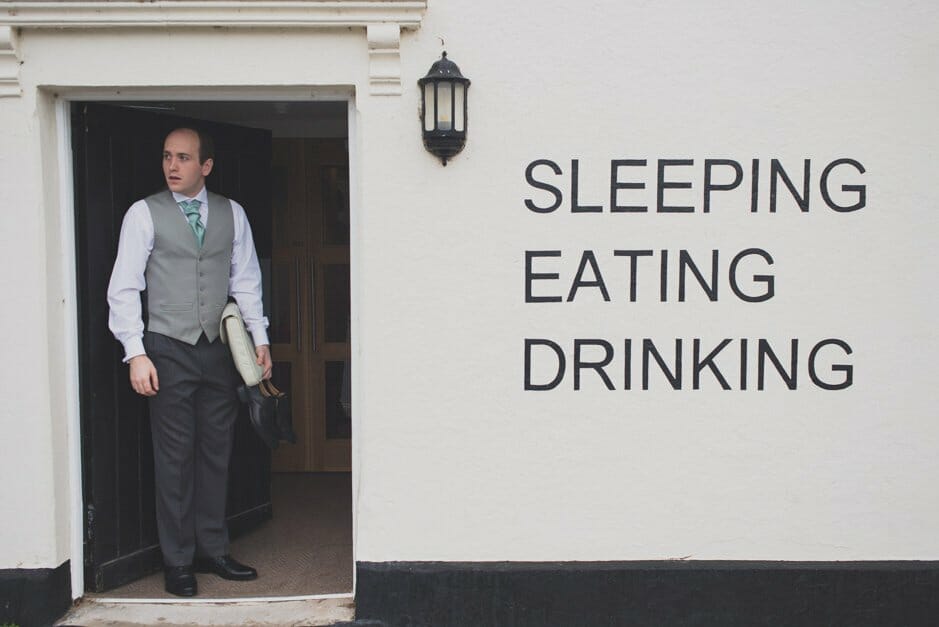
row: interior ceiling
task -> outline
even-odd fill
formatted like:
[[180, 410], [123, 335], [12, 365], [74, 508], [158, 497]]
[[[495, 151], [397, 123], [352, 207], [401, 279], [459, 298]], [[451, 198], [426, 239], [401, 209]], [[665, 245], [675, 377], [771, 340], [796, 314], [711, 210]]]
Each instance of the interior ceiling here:
[[236, 101], [136, 101], [132, 102], [115, 103], [121, 106], [193, 118], [227, 123], [270, 130], [275, 137], [346, 137], [348, 133], [347, 115], [348, 103], [344, 101], [280, 101], [276, 102]]

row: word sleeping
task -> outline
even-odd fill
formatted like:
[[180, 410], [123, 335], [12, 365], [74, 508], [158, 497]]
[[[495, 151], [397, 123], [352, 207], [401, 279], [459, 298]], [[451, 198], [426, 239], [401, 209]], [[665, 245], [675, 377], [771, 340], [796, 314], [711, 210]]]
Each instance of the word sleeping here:
[[[646, 213], [672, 214], [711, 213], [713, 200], [721, 194], [737, 190], [749, 193], [749, 213], [759, 213], [762, 207], [775, 214], [781, 197], [790, 196], [786, 203], [794, 203], [802, 213], [810, 212], [813, 196], [813, 167], [811, 159], [804, 159], [800, 172], [792, 166], [788, 172], [779, 159], [771, 159], [768, 168], [758, 159], [752, 159], [747, 173], [743, 164], [733, 159], [704, 159], [701, 167], [693, 158], [681, 159], [659, 159], [654, 162], [654, 172], [647, 159], [614, 159], [609, 162], [608, 189], [585, 194], [582, 189], [580, 160], [572, 158], [568, 175], [553, 159], [538, 159], [529, 163], [525, 171], [526, 183], [537, 191], [534, 198], [524, 198], [525, 207], [533, 213], [551, 213], [563, 207], [573, 214], [607, 212], [613, 214]], [[841, 213], [857, 211], [866, 205], [866, 185], [839, 183], [843, 178], [865, 174], [865, 168], [858, 160], [841, 157], [826, 164], [818, 178], [817, 187], [823, 202], [830, 210]], [[701, 188], [700, 205], [677, 204], [688, 201], [672, 197], [676, 194], [687, 195], [693, 188], [696, 180]]]

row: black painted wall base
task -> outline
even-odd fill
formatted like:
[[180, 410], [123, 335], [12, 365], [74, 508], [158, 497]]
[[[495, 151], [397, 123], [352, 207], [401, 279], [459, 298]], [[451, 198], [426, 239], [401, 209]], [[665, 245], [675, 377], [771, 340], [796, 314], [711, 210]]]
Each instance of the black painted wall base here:
[[652, 561], [648, 562], [464, 563], [438, 562], [361, 562], [357, 563], [356, 619], [379, 621], [388, 627], [543, 627], [686, 626], [828, 626], [913, 627], [939, 624], [939, 562], [794, 562]]
[[0, 624], [12, 624], [21, 627], [42, 627], [50, 625], [67, 611], [71, 604], [70, 563], [67, 561], [55, 569], [0, 569]]

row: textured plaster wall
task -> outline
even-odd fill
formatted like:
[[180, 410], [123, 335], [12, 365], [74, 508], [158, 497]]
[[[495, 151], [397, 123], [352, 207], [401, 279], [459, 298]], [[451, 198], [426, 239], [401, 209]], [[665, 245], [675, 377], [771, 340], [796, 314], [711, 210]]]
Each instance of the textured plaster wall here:
[[[405, 73], [412, 81], [424, 74], [444, 40], [451, 57], [471, 79], [468, 146], [446, 169], [420, 150], [415, 119], [419, 92], [363, 108], [365, 225], [363, 235], [363, 415], [358, 558], [368, 560], [618, 560], [671, 558], [800, 560], [937, 559], [939, 508], [931, 493], [937, 471], [935, 290], [935, 164], [939, 12], [931, 4], [795, 3], [777, 7], [747, 3], [549, 3], [449, 3], [432, 6], [421, 29], [402, 42]], [[576, 393], [569, 375], [554, 392], [523, 391], [523, 339], [527, 337], [553, 339], [570, 354], [573, 338], [605, 338], [621, 351], [624, 338], [655, 338], [668, 353], [675, 337], [686, 341], [685, 390], [673, 391], [653, 372], [653, 391], [623, 391], [621, 353], [608, 370], [618, 389], [609, 392], [590, 371]], [[785, 351], [790, 338], [801, 338], [799, 389], [791, 392], [770, 376], [766, 391], [722, 391], [706, 371], [701, 390], [691, 391], [689, 345], [696, 336], [712, 347], [723, 338], [766, 338]], [[694, 214], [570, 214], [568, 177], [573, 157], [581, 160], [580, 203], [608, 205], [610, 159], [647, 158], [650, 166], [622, 180], [643, 180], [654, 189], [621, 193], [622, 202], [655, 203], [655, 159], [695, 158], [695, 167], [669, 171], [695, 185], [690, 193], [669, 191], [676, 204], [695, 204]], [[696, 290], [686, 303], [657, 302], [656, 262], [645, 265], [638, 302], [628, 303], [625, 260], [612, 258], [612, 249], [690, 250], [698, 260], [722, 252], [720, 300], [711, 304]], [[560, 272], [561, 280], [537, 283], [538, 293], [566, 295], [582, 250], [595, 250], [611, 292], [610, 304], [587, 288], [570, 304], [524, 304], [524, 253], [526, 249], [561, 249], [562, 260], [540, 260], [539, 272]], [[750, 215], [748, 186], [718, 197], [710, 214], [701, 213], [703, 159], [762, 160], [760, 212]], [[729, 256], [753, 245], [772, 252], [777, 296], [762, 304], [734, 299], [725, 279]], [[867, 207], [854, 213], [835, 214], [821, 200], [817, 178], [829, 160], [854, 157], [866, 166]], [[841, 337], [853, 347], [854, 386], [840, 392], [820, 390], [807, 378], [805, 356], [816, 341]], [[768, 214], [767, 172], [774, 157], [800, 182], [802, 158], [812, 158], [811, 209], [804, 215], [781, 188], [777, 214]], [[552, 197], [525, 184], [524, 167], [538, 157], [554, 159], [566, 177], [539, 176], [564, 190], [566, 204], [552, 215], [526, 211], [524, 198], [547, 206]]]
[[[47, 173], [57, 151], [47, 125], [55, 93], [90, 87], [205, 95], [204, 87], [350, 85], [356, 87], [353, 258], [356, 347], [356, 557], [360, 560], [614, 560], [671, 558], [829, 560], [870, 559], [939, 559], [939, 510], [931, 489], [937, 475], [936, 352], [933, 234], [937, 232], [935, 169], [939, 10], [926, 2], [902, 5], [794, 2], [771, 10], [750, 3], [484, 2], [431, 4], [420, 31], [401, 35], [402, 97], [369, 97], [365, 32], [199, 31], [26, 32], [22, 39], [24, 98], [0, 100], [0, 198], [3, 241], [0, 285], [10, 306], [1, 310], [10, 356], [0, 367], [8, 401], [1, 407], [5, 518], [0, 567], [53, 566], [68, 556], [63, 387], [53, 344], [64, 325], [58, 241], [58, 182]], [[586, 372], [582, 391], [573, 391], [570, 375], [551, 393], [523, 390], [523, 341], [527, 337], [553, 339], [570, 351], [573, 338], [604, 338], [620, 349], [623, 338], [690, 339], [767, 338], [780, 348], [792, 337], [803, 340], [799, 390], [789, 391], [773, 378], [765, 391], [723, 391], [708, 377], [700, 390], [671, 390], [653, 373], [653, 390], [621, 390], [622, 357], [611, 364], [616, 392]], [[688, 249], [701, 261], [717, 248], [723, 259], [754, 245], [773, 253], [777, 295], [763, 304], [733, 299], [723, 275], [718, 303], [693, 292], [686, 303], [657, 301], [655, 283], [642, 274], [638, 302], [627, 302], [624, 260], [611, 257], [612, 249]], [[655, 159], [694, 158], [696, 166], [674, 172], [694, 186], [669, 197], [698, 208], [693, 214], [570, 214], [570, 159], [580, 159], [581, 203], [608, 205], [610, 159], [649, 159], [637, 178], [655, 186]], [[441, 42], [471, 80], [468, 147], [445, 168], [420, 146], [417, 80], [440, 54]], [[596, 250], [613, 302], [586, 288], [571, 304], [524, 303], [524, 250], [557, 249], [563, 257], [540, 267], [562, 278], [538, 284], [543, 293], [566, 293], [582, 250]], [[700, 212], [704, 158], [761, 159], [760, 212], [750, 215], [748, 186], [717, 196], [710, 215]], [[834, 213], [821, 202], [817, 182], [822, 166], [841, 156], [863, 162], [868, 206], [854, 213]], [[822, 391], [809, 383], [803, 357], [815, 340], [843, 337], [853, 347], [854, 385], [840, 392]], [[769, 161], [774, 157], [799, 181], [802, 158], [812, 158], [811, 211], [803, 215], [782, 189], [777, 214], [766, 212]], [[525, 210], [526, 197], [544, 205], [551, 197], [525, 184], [525, 166], [539, 157], [557, 161], [565, 177], [540, 176], [563, 189], [566, 204], [552, 215]], [[623, 195], [654, 205], [654, 188]]]
[[3, 294], [0, 322], [7, 329], [0, 371], [4, 401], [0, 407], [0, 476], [4, 477], [0, 491], [3, 515], [3, 540], [0, 544], [0, 568], [26, 568], [52, 565], [58, 555], [57, 547], [54, 458], [57, 436], [50, 415], [50, 386], [48, 338], [46, 227], [40, 170], [37, 103], [33, 96], [20, 99], [0, 99], [0, 214], [0, 231], [3, 241], [0, 251], [0, 290]]

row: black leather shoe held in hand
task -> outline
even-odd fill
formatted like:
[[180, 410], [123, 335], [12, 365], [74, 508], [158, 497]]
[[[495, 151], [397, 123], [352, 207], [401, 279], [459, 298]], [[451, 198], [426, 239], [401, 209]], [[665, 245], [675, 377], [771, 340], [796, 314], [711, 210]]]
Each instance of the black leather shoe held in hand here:
[[257, 578], [257, 571], [253, 568], [240, 563], [234, 559], [229, 554], [211, 558], [196, 558], [194, 561], [194, 568], [197, 573], [211, 573], [228, 580], [252, 580]]
[[165, 579], [165, 590], [169, 593], [178, 596], [189, 597], [197, 595], [197, 583], [191, 566], [177, 566], [175, 567], [165, 567], [164, 571]]
[[250, 421], [255, 431], [270, 449], [276, 449], [279, 444], [279, 432], [275, 420], [276, 399], [262, 394], [259, 386], [250, 386], [242, 385], [237, 389], [238, 397], [242, 402], [247, 404]]
[[297, 443], [297, 438], [292, 426], [292, 409], [290, 397], [275, 387], [271, 380], [262, 380], [258, 386], [262, 396], [273, 398], [275, 403], [274, 416], [279, 439], [292, 443]]

